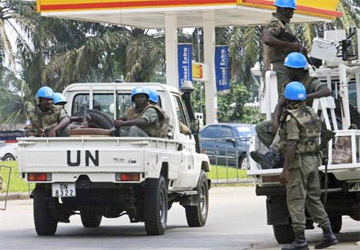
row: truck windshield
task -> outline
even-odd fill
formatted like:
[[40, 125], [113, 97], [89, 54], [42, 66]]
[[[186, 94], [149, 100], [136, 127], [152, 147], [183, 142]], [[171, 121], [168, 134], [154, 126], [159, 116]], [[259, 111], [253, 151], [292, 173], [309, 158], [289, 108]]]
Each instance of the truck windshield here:
[[[116, 110], [116, 106], [113, 93], [93, 93], [93, 109], [103, 112], [109, 116], [110, 118], [114, 118], [114, 114]], [[123, 116], [127, 111], [132, 104], [130, 97], [130, 94], [120, 94], [120, 92], [117, 96], [117, 105], [118, 117]], [[81, 108], [84, 103], [89, 106], [89, 94], [86, 93], [82, 94], [77, 94], [73, 101], [72, 110], [72, 114], [79, 112]]]

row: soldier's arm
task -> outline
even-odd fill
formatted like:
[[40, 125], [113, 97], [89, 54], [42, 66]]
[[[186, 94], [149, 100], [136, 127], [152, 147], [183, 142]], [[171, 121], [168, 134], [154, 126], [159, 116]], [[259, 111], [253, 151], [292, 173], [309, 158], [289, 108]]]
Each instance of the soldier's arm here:
[[300, 138], [300, 130], [298, 126], [297, 121], [290, 115], [286, 116], [285, 126], [286, 140], [287, 142], [285, 154], [285, 159], [281, 176], [281, 183], [285, 185], [288, 181], [289, 175], [289, 167], [292, 160], [295, 156], [296, 152], [296, 146]]
[[298, 52], [302, 49], [302, 45], [297, 42], [292, 42], [284, 41], [279, 39], [274, 36], [270, 29], [268, 29], [264, 31], [263, 38], [263, 42], [267, 45], [271, 47], [287, 49], [291, 51]]
[[53, 128], [52, 128], [48, 134], [48, 137], [52, 137], [56, 136], [56, 132], [59, 130], [63, 129], [70, 124], [71, 121], [69, 117], [68, 116], [64, 116], [66, 117], [63, 117], [59, 123]]
[[331, 95], [331, 91], [330, 90], [326, 85], [323, 85], [319, 87], [318, 90], [312, 93], [308, 94], [307, 95], [306, 99], [313, 99], [317, 98], [326, 97]]

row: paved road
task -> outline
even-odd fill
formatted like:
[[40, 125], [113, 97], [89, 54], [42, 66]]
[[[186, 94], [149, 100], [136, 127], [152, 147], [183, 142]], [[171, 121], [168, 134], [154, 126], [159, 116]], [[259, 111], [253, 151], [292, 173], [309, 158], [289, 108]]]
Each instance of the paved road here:
[[[32, 211], [32, 200], [18, 200], [9, 202], [7, 211], [0, 211], [0, 249], [105, 249], [109, 248], [124, 249], [135, 249], [139, 250], [146, 249], [167, 249], [175, 250], [180, 249], [193, 250], [208, 249], [214, 250], [243, 249], [258, 249], [271, 250], [280, 249], [272, 234], [272, 228], [266, 224], [265, 197], [256, 197], [254, 187], [218, 187], [210, 189], [210, 213], [206, 226], [202, 228], [191, 228], [187, 227], [184, 209], [176, 204], [169, 212], [168, 228], [164, 236], [146, 236], [143, 223], [130, 224], [127, 217], [115, 219], [104, 219], [100, 228], [94, 229], [86, 229], [82, 227], [79, 216], [72, 216], [70, 224], [59, 224], [56, 236], [46, 237], [40, 237], [36, 235], [33, 224]], [[360, 249], [360, 223], [344, 216], [343, 221], [343, 230], [338, 236], [340, 244], [329, 249], [347, 250]], [[321, 229], [306, 231], [311, 247], [321, 238]]]

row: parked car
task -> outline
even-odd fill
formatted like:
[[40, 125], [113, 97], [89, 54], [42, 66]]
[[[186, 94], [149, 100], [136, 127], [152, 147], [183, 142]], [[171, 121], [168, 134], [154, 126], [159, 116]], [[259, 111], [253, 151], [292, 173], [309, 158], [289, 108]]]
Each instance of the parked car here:
[[17, 158], [17, 150], [18, 144], [16, 143], [6, 143], [2, 141], [0, 141], [0, 160], [3, 161], [15, 161]]
[[255, 125], [247, 124], [235, 124], [219, 123], [217, 124], [213, 124], [207, 125], [201, 129], [199, 133], [200, 139], [200, 145], [202, 152], [207, 154], [209, 157], [211, 165], [212, 164], [218, 165], [235, 166], [242, 169], [248, 169], [248, 154], [247, 152], [249, 148], [250, 138], [255, 135]]

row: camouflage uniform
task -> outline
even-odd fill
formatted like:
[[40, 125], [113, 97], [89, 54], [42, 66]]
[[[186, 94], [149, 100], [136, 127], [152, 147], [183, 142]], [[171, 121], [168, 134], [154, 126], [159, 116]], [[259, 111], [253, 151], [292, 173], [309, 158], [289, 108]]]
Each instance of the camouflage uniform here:
[[[270, 62], [272, 65], [274, 70], [277, 74], [277, 83], [278, 94], [280, 94], [282, 89], [283, 84], [287, 81], [287, 77], [285, 72], [286, 68], [283, 64], [286, 57], [288, 53], [293, 52], [287, 49], [274, 47], [265, 45], [265, 59], [266, 69], [270, 71]], [[290, 42], [296, 42], [296, 37], [291, 30], [287, 19], [281, 15], [277, 13], [273, 13], [273, 18], [269, 22], [265, 30], [268, 30], [272, 35], [274, 37], [280, 40]]]
[[134, 120], [142, 118], [146, 120], [147, 124], [144, 126], [139, 127], [137, 126], [131, 126], [126, 129], [122, 128], [120, 134], [121, 136], [136, 137], [160, 137], [161, 133], [162, 126], [164, 122], [165, 115], [163, 110], [158, 107], [157, 105], [153, 105], [149, 104], [145, 108], [139, 109], [133, 108], [133, 107], [129, 109], [125, 120]]
[[281, 141], [281, 146], [280, 150], [284, 152], [289, 140], [293, 140], [297, 141], [296, 148], [296, 152], [294, 157], [291, 161], [289, 167], [289, 179], [286, 186], [287, 196], [287, 204], [292, 221], [292, 225], [295, 235], [304, 231], [306, 222], [305, 211], [305, 206], [313, 221], [319, 224], [322, 229], [331, 226], [326, 212], [320, 198], [321, 193], [320, 190], [319, 173], [318, 168], [321, 164], [319, 140], [322, 127], [322, 122], [313, 109], [307, 106], [303, 103], [297, 103], [285, 111], [284, 115], [281, 119], [280, 135]]
[[[267, 148], [272, 149], [277, 152], [279, 151], [279, 137], [273, 135], [271, 129], [272, 125], [272, 121], [265, 121], [258, 123], [256, 126], [256, 132], [259, 138], [259, 139]], [[312, 77], [311, 77], [308, 72], [300, 81], [305, 87], [307, 95], [308, 94], [316, 92], [323, 86], [325, 85], [326, 87], [326, 82], [322, 82], [317, 79]], [[312, 99], [306, 100], [306, 105], [312, 107], [313, 98]], [[288, 80], [282, 87], [281, 91], [281, 95], [283, 95], [286, 84], [287, 86]]]
[[[26, 133], [29, 136], [47, 136], [51, 129], [52, 129], [64, 118], [68, 116], [64, 109], [59, 106], [53, 105], [51, 109], [45, 112], [41, 111], [40, 107], [37, 107], [29, 112], [28, 116], [30, 124], [25, 127]], [[57, 132], [56, 136], [68, 136], [70, 135], [68, 126], [63, 129], [58, 131]], [[44, 131], [44, 134], [41, 132]]]

